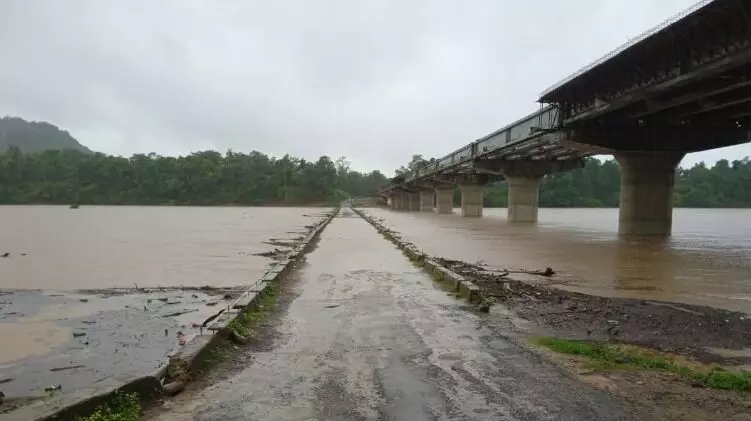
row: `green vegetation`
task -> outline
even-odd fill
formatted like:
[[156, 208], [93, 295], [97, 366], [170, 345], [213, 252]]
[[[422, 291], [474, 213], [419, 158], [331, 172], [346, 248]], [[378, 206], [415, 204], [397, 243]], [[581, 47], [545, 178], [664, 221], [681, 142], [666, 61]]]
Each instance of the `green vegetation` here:
[[351, 196], [372, 196], [386, 181], [386, 177], [378, 171], [365, 174], [350, 170], [348, 162], [342, 157], [335, 162], [325, 155], [313, 163], [288, 156], [278, 159], [256, 152], [246, 154], [229, 151], [225, 155], [212, 151], [197, 152], [187, 156], [171, 157], [138, 154], [128, 158], [69, 150], [54, 150], [25, 154], [17, 147], [12, 147], [5, 153], [0, 155], [0, 204], [67, 204], [146, 205], [280, 205], [337, 203]]
[[210, 349], [207, 356], [203, 360], [201, 366], [200, 373], [204, 374], [208, 372], [217, 365], [224, 360], [227, 354], [227, 349], [223, 346], [220, 345]]
[[28, 122], [20, 118], [14, 117], [2, 117], [0, 120], [0, 151], [4, 151], [14, 145], [24, 152], [38, 152], [46, 150], [60, 150], [69, 149], [79, 151], [85, 153], [92, 153], [89, 149], [82, 145], [66, 131], [62, 131], [57, 127], [51, 124], [44, 122]]
[[258, 327], [270, 312], [275, 308], [277, 299], [279, 292], [279, 287], [277, 283], [272, 282], [267, 285], [261, 297], [253, 307], [241, 313], [233, 320], [229, 324], [227, 327], [246, 338], [252, 337], [253, 329]]
[[[751, 160], [746, 158], [730, 162], [726, 160], [717, 161], [710, 169], [705, 163], [699, 163], [690, 168], [678, 168], [674, 192], [674, 205], [678, 207], [711, 208], [717, 207], [738, 208], [751, 207], [751, 191], [748, 187], [751, 183]], [[620, 168], [614, 160], [601, 161], [595, 158], [587, 158], [584, 168], [566, 172], [547, 175], [541, 183], [539, 203], [541, 207], [617, 207], [619, 203], [620, 179]], [[486, 207], [507, 207], [507, 186], [505, 182], [487, 184], [483, 201]], [[409, 165], [398, 169], [396, 173], [402, 173], [422, 167], [434, 161], [424, 159], [419, 155], [414, 155]], [[457, 188], [454, 200], [456, 206], [460, 204], [460, 194]]]
[[751, 392], [751, 372], [734, 372], [718, 367], [714, 367], [703, 369], [679, 362], [673, 358], [622, 345], [560, 339], [551, 337], [541, 337], [536, 339], [536, 343], [556, 352], [587, 357], [594, 361], [593, 367], [604, 369], [631, 368], [639, 368], [661, 370], [673, 373], [685, 380], [698, 383], [706, 387], [744, 392]]
[[118, 394], [112, 401], [105, 405], [98, 407], [91, 415], [84, 417], [76, 417], [74, 421], [136, 421], [140, 420], [141, 410], [138, 394], [133, 393], [127, 394]]
[[[242, 343], [247, 343], [244, 341], [253, 337], [253, 330], [257, 328], [275, 307], [279, 293], [279, 287], [277, 283], [269, 283], [261, 296], [252, 308], [246, 310], [239, 314], [228, 324], [228, 328], [235, 333], [240, 335], [244, 338]], [[204, 376], [226, 358], [229, 352], [228, 343], [224, 343], [216, 346], [208, 351], [208, 355], [203, 359], [199, 373]], [[231, 340], [237, 340], [237, 338]]]

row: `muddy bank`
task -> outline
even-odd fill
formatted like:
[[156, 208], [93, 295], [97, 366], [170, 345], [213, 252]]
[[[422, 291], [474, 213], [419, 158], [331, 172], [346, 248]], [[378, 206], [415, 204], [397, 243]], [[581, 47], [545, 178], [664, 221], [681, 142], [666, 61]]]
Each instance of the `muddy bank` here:
[[[5, 413], [11, 420], [18, 409], [25, 406], [40, 407], [48, 402], [65, 405], [67, 399], [73, 400], [98, 393], [98, 385], [109, 388], [158, 372], [166, 366], [169, 357], [211, 337], [214, 332], [211, 328], [221, 313], [223, 317], [250, 302], [249, 285], [256, 285], [260, 280], [254, 279], [246, 285], [231, 288], [197, 287], [172, 287], [140, 288], [135, 281], [132, 288], [68, 291], [0, 290], [0, 335], [9, 339], [10, 346], [0, 347], [0, 390], [5, 397], [0, 407], [0, 419]], [[315, 222], [306, 228], [307, 235], [281, 240], [285, 242], [282, 261], [269, 261], [267, 273], [279, 274], [289, 262], [297, 257], [310, 237], [330, 215], [311, 215]]]
[[751, 318], [747, 314], [706, 307], [655, 301], [600, 297], [565, 291], [548, 284], [544, 269], [523, 274], [516, 274], [458, 261], [436, 258], [439, 262], [473, 281], [480, 289], [483, 295], [497, 303], [502, 303], [509, 308], [518, 316], [546, 329], [554, 330], [558, 335], [581, 339], [606, 339], [640, 345], [676, 353], [687, 354], [706, 360], [737, 364], [751, 363], [751, 356], [732, 357], [715, 350], [741, 350], [751, 347]]

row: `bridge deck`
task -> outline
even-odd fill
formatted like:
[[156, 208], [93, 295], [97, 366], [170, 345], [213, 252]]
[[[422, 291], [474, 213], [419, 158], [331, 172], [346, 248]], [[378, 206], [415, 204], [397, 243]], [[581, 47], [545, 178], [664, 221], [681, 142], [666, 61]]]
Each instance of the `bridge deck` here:
[[456, 171], [464, 167], [468, 167], [475, 159], [482, 158], [520, 159], [523, 155], [527, 159], [566, 159], [568, 151], [557, 142], [560, 137], [553, 134], [558, 124], [558, 108], [549, 106], [526, 116], [455, 151], [444, 156], [433, 163], [410, 174], [398, 181], [406, 183], [448, 171]]

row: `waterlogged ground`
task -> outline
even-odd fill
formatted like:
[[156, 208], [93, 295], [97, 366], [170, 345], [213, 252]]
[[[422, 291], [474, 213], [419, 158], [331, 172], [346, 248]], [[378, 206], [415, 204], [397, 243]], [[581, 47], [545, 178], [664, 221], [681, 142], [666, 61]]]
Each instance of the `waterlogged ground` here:
[[508, 340], [504, 334], [511, 334], [511, 322], [506, 319], [491, 329], [485, 326], [482, 316], [466, 310], [464, 302], [449, 296], [370, 226], [346, 209], [323, 232], [318, 247], [307, 256], [307, 263], [284, 283], [292, 301], [276, 322], [276, 331], [269, 343], [259, 348], [238, 351], [249, 355], [233, 356], [231, 360], [245, 362], [239, 370], [206, 388], [186, 392], [148, 415], [149, 420], [177, 421], [242, 420], [501, 420], [650, 420], [607, 393], [582, 385]]
[[0, 363], [0, 390], [6, 395], [6, 403], [46, 395], [45, 388], [57, 388], [56, 394], [94, 387], [101, 382], [124, 381], [150, 373], [166, 362], [166, 356], [179, 348], [180, 335], [187, 341], [201, 332], [194, 326], [227, 305], [248, 286], [261, 277], [272, 259], [252, 254], [286, 249], [283, 244], [292, 243], [329, 209], [279, 208], [117, 208], [111, 207], [70, 209], [63, 207], [0, 207], [0, 256], [8, 251], [9, 257], [0, 257]]
[[[3, 321], [0, 325], [0, 337], [4, 338], [0, 360], [0, 378], [5, 380], [0, 388], [8, 399], [44, 395], [46, 388], [60, 385], [59, 393], [87, 387], [105, 378], [132, 379], [152, 372], [165, 362], [167, 354], [178, 346], [178, 331], [190, 336], [197, 334], [191, 324], [203, 320], [225, 302], [221, 296], [214, 296], [198, 291], [176, 291], [112, 294], [49, 293], [34, 291], [7, 292], [0, 295], [3, 311]], [[215, 307], [206, 305], [216, 301]]]

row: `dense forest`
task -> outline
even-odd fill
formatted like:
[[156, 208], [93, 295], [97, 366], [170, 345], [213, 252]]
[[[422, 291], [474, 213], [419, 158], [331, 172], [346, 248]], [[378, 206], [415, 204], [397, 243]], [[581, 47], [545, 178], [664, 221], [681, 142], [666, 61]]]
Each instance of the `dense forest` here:
[[96, 153], [86, 153], [70, 149], [25, 153], [13, 145], [6, 153], [0, 155], [0, 203], [5, 204], [105, 204], [120, 205], [129, 204], [220, 205], [313, 204], [336, 203], [350, 196], [373, 196], [388, 180], [378, 170], [365, 174], [351, 170], [347, 161], [342, 157], [335, 162], [324, 156], [313, 162], [288, 156], [273, 158], [259, 152], [246, 154], [229, 151], [225, 154], [212, 151], [197, 152], [186, 156], [172, 157], [138, 154], [128, 158]]
[[18, 147], [22, 152], [38, 152], [51, 149], [71, 149], [80, 151], [86, 153], [92, 153], [89, 149], [82, 145], [66, 131], [60, 129], [52, 124], [45, 122], [29, 122], [23, 119], [16, 117], [0, 117], [0, 151], [6, 151], [9, 147], [14, 146]]
[[[0, 204], [87, 204], [266, 205], [331, 204], [349, 197], [374, 196], [388, 181], [382, 173], [375, 171], [366, 174], [351, 170], [345, 158], [334, 161], [324, 155], [314, 162], [287, 156], [277, 159], [256, 151], [248, 153], [204, 151], [178, 157], [168, 157], [151, 154], [136, 154], [129, 158], [90, 152], [67, 132], [45, 122], [28, 122], [18, 117], [2, 117], [0, 121]], [[751, 207], [751, 160], [745, 158], [733, 161], [721, 160], [709, 167], [703, 163], [677, 170], [673, 204], [684, 207]], [[584, 168], [546, 176], [540, 186], [540, 205], [544, 207], [617, 207], [619, 202], [620, 170], [616, 161], [587, 158]], [[503, 181], [486, 185], [484, 202], [487, 207], [505, 207], [507, 203], [507, 186]], [[410, 163], [395, 170], [398, 175], [435, 162], [415, 154]], [[458, 205], [460, 197], [457, 189], [455, 199]]]
[[[726, 160], [717, 161], [712, 167], [699, 163], [689, 168], [678, 168], [676, 175], [676, 182], [674, 192], [674, 205], [678, 207], [751, 207], [751, 161], [747, 158], [730, 162]], [[584, 168], [572, 171], [548, 175], [543, 180], [540, 187], [540, 207], [617, 207], [619, 202], [620, 178], [620, 168], [613, 159], [604, 161], [593, 158], [587, 158]], [[486, 185], [484, 201], [486, 207], [505, 207], [507, 203], [507, 186], [505, 181]], [[409, 165], [399, 168], [396, 173], [401, 173], [415, 169], [430, 162], [415, 154]], [[457, 190], [454, 201], [458, 204], [460, 196]]]

